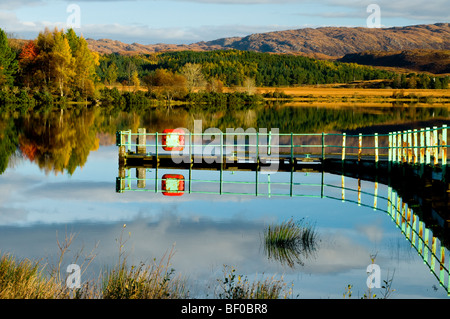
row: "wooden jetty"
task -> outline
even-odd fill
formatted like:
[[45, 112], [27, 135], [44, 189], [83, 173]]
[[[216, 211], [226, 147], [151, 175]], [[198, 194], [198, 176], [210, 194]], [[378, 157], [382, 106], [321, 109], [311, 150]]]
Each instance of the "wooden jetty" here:
[[[300, 134], [292, 133], [288, 134], [268, 132], [262, 133], [257, 132], [227, 133], [217, 132], [214, 137], [215, 143], [210, 142], [212, 134], [183, 132], [171, 130], [161, 133], [147, 133], [143, 127], [136, 132], [126, 131], [117, 131], [117, 145], [119, 149], [119, 166], [152, 168], [150, 167], [188, 169], [274, 171], [333, 171], [342, 170], [350, 172], [365, 172], [369, 175], [376, 170], [378, 176], [383, 176], [387, 179], [395, 172], [401, 169], [422, 177], [431, 174], [432, 178], [445, 182], [449, 181], [447, 168], [448, 158], [447, 146], [448, 136], [447, 125], [437, 127], [394, 132], [386, 134], [354, 135], [330, 133]], [[178, 142], [183, 142], [175, 146], [167, 144], [170, 135], [172, 142], [182, 135]], [[205, 153], [207, 147], [209, 152]]]
[[[225, 133], [219, 133], [216, 151], [213, 155], [201, 153], [210, 141], [210, 136], [197, 135], [202, 138], [201, 145], [196, 144], [194, 134], [185, 132], [183, 142], [184, 154], [174, 150], [177, 145], [170, 145], [171, 151], [166, 151], [168, 133], [146, 133], [144, 128], [136, 132], [126, 131], [117, 132], [117, 145], [119, 149], [119, 175], [116, 182], [117, 193], [132, 190], [161, 192], [165, 195], [200, 194], [229, 194], [263, 196], [318, 197], [350, 202], [387, 213], [439, 282], [450, 296], [450, 208], [450, 179], [447, 167], [448, 157], [447, 148], [448, 132], [445, 126], [395, 132], [386, 134], [356, 135], [319, 133], [315, 134], [280, 134], [275, 138], [270, 132], [255, 136], [247, 132], [244, 140], [233, 137], [231, 144], [226, 143], [227, 137]], [[225, 181], [222, 173], [226, 171], [255, 171], [254, 180], [243, 182], [248, 186], [253, 184], [253, 191], [247, 194], [224, 190], [227, 184], [236, 189], [239, 182]], [[272, 170], [278, 172], [290, 172], [290, 181], [282, 183], [287, 193], [275, 194], [264, 194], [261, 190], [262, 186], [273, 187], [276, 183], [259, 180], [259, 174], [266, 170], [269, 174]], [[302, 183], [294, 180], [294, 172], [316, 172], [322, 174], [322, 181], [316, 185], [307, 184], [309, 188], [317, 186], [318, 194], [298, 194], [293, 190], [300, 188]], [[176, 178], [176, 174], [158, 176], [158, 170], [188, 171], [189, 176], [185, 179], [182, 175], [183, 190], [166, 194], [161, 186], [168, 180]], [[191, 177], [192, 170], [217, 170], [220, 174], [216, 181], [197, 181]], [[342, 176], [342, 185], [332, 185], [324, 181], [324, 172]], [[218, 186], [218, 191], [194, 189], [196, 182], [207, 182]], [[355, 190], [345, 185], [345, 177], [357, 178], [358, 186]], [[373, 182], [373, 192], [362, 189], [360, 180]], [[387, 195], [379, 194], [378, 184], [388, 185]], [[372, 205], [363, 204], [361, 195], [372, 198]], [[357, 193], [356, 200], [349, 199], [349, 193]], [[342, 196], [336, 197], [336, 188], [341, 188]], [[131, 181], [136, 181], [137, 189], [130, 187]], [[131, 169], [136, 170], [136, 179], [131, 176]], [[381, 207], [380, 202], [384, 202], [387, 206]], [[148, 178], [149, 173], [155, 176]], [[149, 188], [147, 182], [153, 186]]]

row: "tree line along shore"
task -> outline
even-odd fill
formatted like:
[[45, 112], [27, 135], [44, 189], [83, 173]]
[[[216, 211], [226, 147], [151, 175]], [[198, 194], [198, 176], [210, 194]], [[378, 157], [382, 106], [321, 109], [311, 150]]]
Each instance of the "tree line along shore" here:
[[[332, 61], [319, 60], [301, 56], [282, 54], [273, 54], [233, 50], [202, 51], [181, 51], [129, 56], [117, 54], [99, 54], [89, 49], [87, 41], [72, 30], [55, 30], [44, 29], [35, 39], [27, 41], [17, 41], [8, 38], [5, 32], [0, 29], [0, 102], [3, 107], [27, 109], [55, 104], [63, 106], [69, 103], [93, 103], [107, 106], [114, 104], [123, 108], [132, 108], [171, 102], [200, 103], [212, 104], [253, 103], [266, 99], [290, 99], [297, 94], [284, 93], [293, 89], [310, 88], [308, 94], [299, 90], [303, 97], [313, 97], [322, 86], [321, 94], [327, 93], [323, 86], [332, 86], [356, 89], [390, 89], [395, 91], [390, 98], [410, 98], [414, 95], [405, 95], [403, 90], [439, 90], [448, 88], [449, 77], [420, 73], [398, 73], [368, 66]], [[429, 92], [425, 95], [438, 96]]]

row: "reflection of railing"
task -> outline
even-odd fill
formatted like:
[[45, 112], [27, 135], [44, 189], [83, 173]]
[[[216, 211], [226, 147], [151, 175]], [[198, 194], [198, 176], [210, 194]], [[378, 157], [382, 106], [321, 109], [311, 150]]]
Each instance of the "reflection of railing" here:
[[387, 212], [406, 238], [416, 250], [423, 259], [424, 263], [430, 268], [430, 272], [438, 279], [440, 285], [446, 288], [448, 294], [450, 297], [450, 276], [449, 267], [445, 266], [446, 258], [449, 258], [448, 250], [436, 236], [434, 236], [432, 230], [426, 226], [408, 205], [402, 201], [401, 197], [390, 187], [388, 189], [388, 205]]

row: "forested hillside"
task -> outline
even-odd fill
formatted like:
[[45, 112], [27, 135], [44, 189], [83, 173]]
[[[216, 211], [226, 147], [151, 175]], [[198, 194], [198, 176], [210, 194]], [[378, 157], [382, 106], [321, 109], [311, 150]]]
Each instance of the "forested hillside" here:
[[[11, 46], [4, 32], [0, 29], [0, 104], [5, 105], [15, 105], [25, 111], [30, 107], [57, 102], [61, 104], [74, 101], [126, 105], [147, 104], [151, 101], [171, 101], [175, 99], [186, 101], [212, 100], [219, 101], [254, 101], [255, 87], [280, 87], [342, 83], [347, 84], [364, 81], [377, 87], [439, 89], [448, 88], [448, 76], [441, 77], [420, 73], [400, 74], [368, 66], [334, 61], [320, 60], [297, 55], [264, 53], [259, 52], [234, 50], [196, 51], [182, 51], [129, 56], [118, 54], [107, 54], [101, 55], [89, 49], [87, 41], [72, 30], [45, 29], [36, 39]], [[213, 93], [223, 94], [223, 87], [240, 88], [238, 94], [233, 96], [209, 95]], [[241, 95], [244, 91], [248, 96]]]
[[359, 53], [348, 54], [341, 58], [340, 61], [350, 63], [357, 63], [363, 65], [381, 66], [407, 69], [419, 72], [427, 72], [435, 74], [450, 74], [450, 50], [418, 50], [387, 51], [389, 52], [377, 51], [367, 51]]
[[227, 50], [219, 50], [206, 52], [184, 51], [147, 55], [129, 56], [114, 54], [108, 54], [101, 57], [97, 73], [102, 81], [107, 83], [116, 82], [123, 82], [132, 83], [133, 71], [142, 79], [144, 85], [151, 85], [157, 69], [162, 69], [183, 75], [187, 74], [186, 65], [195, 65], [206, 82], [219, 81], [224, 86], [247, 86], [250, 80], [257, 86], [266, 86], [275, 87], [282, 86], [328, 84], [333, 83], [350, 83], [356, 81], [366, 81], [380, 79], [386, 80], [386, 84], [401, 88], [440, 88], [447, 87], [448, 81], [447, 77], [438, 78], [439, 86], [434, 87], [430, 75], [418, 74], [401, 75], [369, 66], [363, 66], [352, 63], [345, 63], [312, 59], [307, 57], [290, 55], [261, 53], [249, 51]]
[[[234, 50], [202, 52], [185, 51], [165, 53], [153, 55], [125, 56], [114, 54], [102, 56], [98, 70], [98, 74], [103, 81], [111, 82], [111, 80], [122, 81], [130, 81], [133, 71], [137, 71], [140, 78], [144, 79], [159, 69], [163, 69], [182, 74], [185, 64], [193, 64], [201, 66], [201, 72], [206, 80], [216, 79], [221, 81], [226, 86], [242, 86], [248, 78], [254, 79], [256, 86], [282, 86], [312, 84], [345, 83], [357, 80], [390, 79], [394, 77], [393, 73], [380, 70], [371, 67], [359, 66], [355, 64], [350, 64], [316, 60], [306, 57], [287, 55], [278, 55]], [[108, 78], [111, 68], [116, 70], [117, 77], [113, 79]]]

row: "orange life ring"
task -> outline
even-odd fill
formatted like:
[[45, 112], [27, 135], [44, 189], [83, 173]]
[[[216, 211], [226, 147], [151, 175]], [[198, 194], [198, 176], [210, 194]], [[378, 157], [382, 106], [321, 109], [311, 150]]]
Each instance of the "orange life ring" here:
[[165, 129], [164, 131], [163, 129], [162, 141], [163, 149], [167, 151], [181, 151], [184, 149], [185, 141], [185, 134], [184, 130], [180, 129]]
[[185, 183], [184, 176], [179, 174], [166, 174], [162, 176], [161, 187], [163, 196], [182, 196], [184, 193], [185, 187]]

